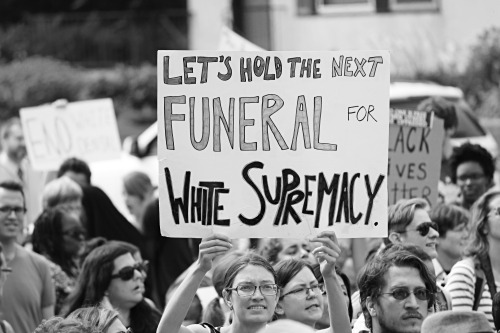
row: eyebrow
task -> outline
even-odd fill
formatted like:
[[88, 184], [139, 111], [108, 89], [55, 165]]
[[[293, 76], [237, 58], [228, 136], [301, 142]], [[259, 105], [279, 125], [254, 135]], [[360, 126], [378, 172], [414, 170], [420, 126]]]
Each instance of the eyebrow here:
[[238, 282], [238, 284], [254, 284], [256, 282], [263, 283], [267, 283], [274, 284], [275, 282], [271, 280], [252, 281], [245, 280], [243, 281]]

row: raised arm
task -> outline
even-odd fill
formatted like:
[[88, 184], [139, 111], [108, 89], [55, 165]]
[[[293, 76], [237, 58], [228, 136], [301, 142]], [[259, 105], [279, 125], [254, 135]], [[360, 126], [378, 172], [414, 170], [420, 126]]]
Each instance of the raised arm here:
[[229, 238], [220, 234], [215, 234], [207, 238], [203, 239], [200, 245], [199, 257], [194, 268], [187, 276], [174, 293], [171, 299], [167, 304], [157, 329], [157, 333], [185, 333], [208, 332], [199, 325], [192, 325], [188, 327], [181, 326], [183, 321], [195, 296], [197, 290], [206, 273], [211, 269], [213, 261], [220, 256], [226, 253], [232, 246]]
[[323, 243], [321, 246], [313, 250], [314, 255], [320, 263], [320, 267], [326, 289], [329, 308], [330, 328], [318, 331], [322, 333], [332, 332], [339, 333], [350, 333], [351, 329], [348, 310], [344, 301], [344, 297], [343, 292], [337, 278], [335, 270], [335, 266], [337, 259], [340, 255], [341, 251], [336, 235], [333, 231], [323, 231], [310, 241]]

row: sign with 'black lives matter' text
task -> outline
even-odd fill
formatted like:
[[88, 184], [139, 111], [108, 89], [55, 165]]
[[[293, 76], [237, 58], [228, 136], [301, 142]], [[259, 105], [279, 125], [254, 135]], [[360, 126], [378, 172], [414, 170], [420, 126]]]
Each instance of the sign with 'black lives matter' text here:
[[325, 230], [334, 230], [338, 237], [382, 237], [387, 235], [387, 177], [389, 114], [389, 79], [390, 61], [388, 51], [287, 52], [164, 51], [158, 51], [158, 138], [160, 213], [162, 234], [171, 237], [204, 237], [215, 232], [223, 233], [232, 238], [265, 237], [304, 237]]

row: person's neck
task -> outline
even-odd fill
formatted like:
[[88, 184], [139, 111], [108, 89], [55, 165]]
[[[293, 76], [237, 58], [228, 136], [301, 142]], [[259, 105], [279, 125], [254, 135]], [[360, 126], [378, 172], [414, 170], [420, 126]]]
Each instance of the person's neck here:
[[491, 266], [495, 276], [495, 280], [499, 281], [500, 279], [500, 256], [498, 255], [500, 250], [500, 241], [489, 237], [488, 241], [489, 243], [489, 250], [488, 252], [491, 264]]
[[16, 241], [14, 240], [9, 239], [7, 240], [1, 240], [1, 243], [3, 248], [3, 252], [7, 262], [9, 262], [14, 259], [14, 258], [16, 254]]
[[441, 251], [440, 252], [438, 248], [438, 254], [437, 259], [439, 263], [442, 267], [445, 272], [449, 272], [455, 263], [459, 261], [461, 259], [459, 258], [453, 257], [448, 254], [448, 253]]
[[228, 328], [230, 329], [224, 333], [255, 333], [265, 327], [267, 323], [256, 323], [252, 325], [242, 323], [237, 320], [235, 317], [232, 323]]
[[120, 321], [124, 324], [125, 327], [129, 327], [131, 323], [130, 322], [130, 309], [116, 306], [117, 305], [111, 304], [115, 310], [119, 313], [119, 317]]

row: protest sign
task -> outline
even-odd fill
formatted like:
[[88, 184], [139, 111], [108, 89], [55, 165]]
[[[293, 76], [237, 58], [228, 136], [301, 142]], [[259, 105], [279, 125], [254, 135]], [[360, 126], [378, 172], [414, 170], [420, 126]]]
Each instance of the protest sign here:
[[427, 200], [432, 207], [436, 204], [438, 196], [438, 183], [440, 175], [442, 149], [444, 134], [443, 120], [435, 117], [431, 113], [420, 111], [391, 109], [389, 144], [388, 188], [389, 204], [391, 205], [402, 199], [421, 197]]
[[70, 157], [77, 157], [89, 162], [109, 159], [120, 158], [121, 146], [112, 99], [100, 99], [56, 105], [50, 104], [21, 109], [20, 114], [29, 158], [31, 164], [35, 170], [56, 170], [64, 160]]
[[385, 51], [297, 52], [158, 51], [158, 139], [160, 212], [162, 234], [171, 237], [203, 237], [219, 231], [233, 238], [264, 237], [305, 237], [323, 230], [334, 230], [339, 237], [384, 237], [387, 233], [387, 172], [389, 116], [389, 54]]

